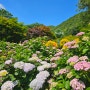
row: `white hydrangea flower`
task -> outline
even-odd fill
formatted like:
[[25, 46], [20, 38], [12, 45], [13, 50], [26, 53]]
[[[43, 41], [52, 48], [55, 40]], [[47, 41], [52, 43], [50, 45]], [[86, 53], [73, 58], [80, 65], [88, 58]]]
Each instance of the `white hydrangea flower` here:
[[46, 69], [51, 68], [51, 64], [49, 63], [45, 64], [42, 66]]
[[15, 68], [23, 69], [24, 65], [24, 62], [20, 61], [21, 62], [17, 62], [14, 64], [14, 68]]
[[44, 69], [44, 67], [42, 66], [38, 66], [37, 69], [39, 71], [43, 71]]
[[32, 88], [34, 90], [40, 90], [38, 89], [42, 88], [43, 84], [44, 84], [46, 79], [48, 79], [46, 78], [50, 76], [48, 75], [50, 75], [48, 71], [42, 71], [40, 72], [38, 73], [40, 74], [37, 74], [36, 78], [31, 82], [29, 86], [31, 87], [29, 88]]
[[13, 90], [14, 86], [15, 86], [12, 81], [7, 81], [1, 86], [1, 90]]
[[35, 61], [40, 58], [36, 57], [32, 57], [28, 59], [30, 60], [28, 61]]
[[33, 79], [35, 80], [31, 81], [30, 86], [29, 84], [30, 88], [32, 88], [34, 90], [40, 90], [38, 89], [42, 88], [43, 84], [45, 81], [43, 80]]
[[30, 71], [35, 68], [35, 65], [34, 65], [30, 63], [25, 63], [23, 69], [26, 73]]
[[42, 71], [40, 72], [38, 73], [40, 74], [37, 74], [36, 78], [40, 79], [41, 78], [43, 80], [48, 79], [46, 78], [50, 76], [50, 75], [48, 71]]
[[4, 64], [10, 65], [8, 64], [12, 64], [12, 60], [8, 60], [4, 62], [6, 63]]
[[39, 62], [43, 65], [48, 63], [46, 61], [43, 61]]
[[36, 54], [39, 54], [40, 52], [41, 51], [36, 51]]

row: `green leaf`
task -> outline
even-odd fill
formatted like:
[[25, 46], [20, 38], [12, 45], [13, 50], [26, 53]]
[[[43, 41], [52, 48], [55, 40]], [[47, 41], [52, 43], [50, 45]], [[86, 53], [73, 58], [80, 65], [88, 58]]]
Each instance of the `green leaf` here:
[[86, 90], [90, 90], [90, 87], [89, 87], [87, 88], [86, 89]]
[[68, 81], [65, 82], [65, 87], [66, 89], [70, 89], [70, 82]]
[[75, 77], [79, 79], [81, 77], [79, 75], [75, 75], [77, 76]]
[[83, 49], [82, 54], [85, 54], [88, 50], [89, 49]]
[[63, 83], [59, 83], [57, 86], [60, 88], [64, 88], [64, 84]]
[[15, 73], [16, 77], [18, 74], [16, 71]]
[[10, 77], [13, 82], [16, 78], [11, 74], [9, 74]]

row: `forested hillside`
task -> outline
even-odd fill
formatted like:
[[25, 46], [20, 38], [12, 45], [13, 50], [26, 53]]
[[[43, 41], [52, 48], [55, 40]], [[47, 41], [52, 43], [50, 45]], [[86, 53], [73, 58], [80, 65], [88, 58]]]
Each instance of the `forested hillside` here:
[[[57, 36], [64, 35], [70, 35], [70, 34], [74, 35], [80, 31], [83, 27], [87, 26], [90, 21], [90, 19], [88, 19], [89, 17], [87, 13], [86, 12], [82, 12], [78, 14], [73, 16], [74, 17], [71, 17], [67, 20], [53, 28], [51, 29], [57, 34], [55, 35], [59, 34], [61, 34]], [[85, 19], [84, 20], [84, 18], [85, 18]]]

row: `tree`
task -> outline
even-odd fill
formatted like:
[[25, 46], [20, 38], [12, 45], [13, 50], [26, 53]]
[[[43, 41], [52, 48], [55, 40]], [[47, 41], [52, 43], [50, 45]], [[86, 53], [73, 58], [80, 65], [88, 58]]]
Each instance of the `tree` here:
[[88, 11], [90, 11], [90, 0], [79, 0], [78, 4], [78, 8], [81, 10], [84, 9]]
[[54, 34], [52, 33], [49, 27], [42, 25], [37, 26], [32, 28], [29, 28], [27, 34], [28, 39], [31, 38], [33, 38], [41, 36], [48, 36], [52, 38], [55, 38]]
[[43, 26], [43, 24], [38, 23], [34, 23], [26, 26], [29, 28], [32, 28], [40, 26]]
[[0, 9], [0, 16], [8, 18], [12, 18], [13, 16], [11, 13], [4, 9]]
[[82, 22], [83, 20], [87, 26], [90, 21], [90, 0], [79, 0], [78, 5], [78, 9], [81, 10], [82, 10], [86, 13], [83, 13], [81, 17], [82, 18]]
[[25, 38], [25, 34], [27, 27], [26, 29], [26, 25], [25, 27], [21, 22], [20, 24], [17, 20], [17, 18], [9, 18], [11, 19], [4, 17], [0, 17], [0, 40], [2, 40], [12, 42], [21, 42], [19, 41]]

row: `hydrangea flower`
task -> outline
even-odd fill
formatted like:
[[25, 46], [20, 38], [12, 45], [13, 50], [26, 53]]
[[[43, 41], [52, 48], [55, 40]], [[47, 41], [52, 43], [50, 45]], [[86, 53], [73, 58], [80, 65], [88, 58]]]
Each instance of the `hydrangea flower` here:
[[55, 61], [61, 58], [58, 56], [57, 57], [53, 57], [49, 60], [51, 61]]
[[51, 68], [51, 64], [49, 63], [45, 64], [42, 66], [46, 69]]
[[28, 59], [30, 60], [27, 61], [33, 61], [39, 62], [43, 61], [36, 56], [34, 58], [34, 56]]
[[78, 59], [82, 61], [88, 60], [88, 57], [86, 56], [82, 56]]
[[43, 61], [39, 62], [43, 65], [48, 63], [46, 61]]
[[79, 61], [79, 57], [77, 56], [72, 56], [74, 57], [70, 57], [67, 62], [68, 63], [75, 63]]
[[68, 71], [65, 67], [64, 69], [60, 69], [59, 74], [62, 74], [60, 75], [67, 73]]
[[63, 53], [63, 51], [61, 51], [59, 52], [54, 55], [55, 57], [58, 56], [62, 55]]
[[5, 61], [5, 64], [7, 65], [12, 64], [12, 60], [9, 60]]
[[47, 61], [43, 61], [39, 63], [44, 64], [42, 65], [37, 67], [38, 72], [39, 71], [42, 71], [46, 69], [51, 68], [51, 64], [46, 62]]
[[78, 46], [77, 42], [75, 41], [77, 40], [73, 40], [73, 41], [68, 42], [64, 44], [62, 49], [73, 48], [77, 48]]
[[73, 74], [74, 73], [70, 72], [69, 73], [68, 72], [66, 77], [68, 78], [72, 78]]
[[13, 90], [14, 86], [15, 86], [13, 82], [11, 81], [7, 81], [1, 86], [1, 90]]
[[70, 85], [73, 89], [74, 90], [84, 90], [85, 86], [85, 84], [81, 81], [77, 80], [79, 79], [74, 78], [74, 79], [70, 81]]
[[84, 32], [80, 32], [75, 35], [77, 36], [81, 36], [86, 33]]
[[30, 63], [25, 63], [21, 61], [20, 62], [16, 62], [14, 65], [14, 68], [16, 68], [24, 70], [25, 73], [26, 71], [26, 73], [30, 71], [35, 68], [35, 65], [34, 65]]
[[79, 62], [74, 65], [74, 69], [78, 71], [81, 70], [85, 70], [86, 71], [90, 69], [90, 62], [85, 61], [81, 61]]
[[43, 71], [44, 69], [44, 67], [42, 66], [38, 66], [37, 69], [39, 71]]
[[24, 63], [23, 69], [25, 73], [26, 72], [27, 73], [28, 72], [35, 68], [35, 65], [34, 65], [30, 63]]
[[0, 73], [0, 77], [5, 76], [9, 73], [5, 70], [1, 70]]
[[14, 64], [14, 68], [16, 68], [23, 69], [24, 63], [25, 62], [19, 61], [21, 62], [17, 62]]
[[34, 90], [40, 90], [41, 87], [42, 89], [44, 82], [45, 84], [45, 80], [48, 79], [46, 78], [50, 76], [48, 75], [50, 75], [48, 71], [43, 71], [39, 72], [34, 80], [33, 79], [29, 85], [31, 89], [32, 88]]
[[40, 51], [36, 51], [36, 54], [40, 54]]
[[50, 77], [48, 76], [50, 75], [48, 71], [40, 71], [42, 72], [38, 72], [40, 73], [36, 75], [36, 78], [44, 80], [48, 78], [46, 77]]
[[41, 90], [39, 89], [43, 87], [43, 83], [46, 82], [44, 80], [34, 79], [35, 80], [31, 81], [30, 86], [29, 84], [30, 88], [32, 88], [34, 90]]
[[85, 41], [89, 41], [90, 38], [87, 36], [83, 36], [82, 40]]
[[57, 66], [57, 64], [55, 63], [51, 63], [51, 67], [54, 68], [58, 67]]

